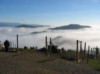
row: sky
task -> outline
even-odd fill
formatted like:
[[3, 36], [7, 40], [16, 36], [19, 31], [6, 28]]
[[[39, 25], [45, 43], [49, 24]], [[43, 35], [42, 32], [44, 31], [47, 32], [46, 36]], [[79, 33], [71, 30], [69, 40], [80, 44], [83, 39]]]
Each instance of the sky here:
[[19, 23], [34, 24], [51, 25], [62, 25], [73, 24], [90, 25], [98, 25], [100, 24], [99, 20], [100, 22], [100, 0], [0, 0], [0, 22], [10, 22]]

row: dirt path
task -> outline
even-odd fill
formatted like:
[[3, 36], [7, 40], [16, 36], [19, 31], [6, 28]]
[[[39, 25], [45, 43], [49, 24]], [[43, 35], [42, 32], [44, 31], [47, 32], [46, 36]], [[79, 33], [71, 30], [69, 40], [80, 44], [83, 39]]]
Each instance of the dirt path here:
[[86, 64], [77, 64], [74, 62], [72, 62], [58, 58], [54, 57], [48, 57], [42, 54], [38, 53], [22, 53], [22, 52], [17, 54], [17, 53], [4, 52], [0, 52], [0, 74], [100, 74], [100, 71], [96, 71], [94, 68], [90, 67]]

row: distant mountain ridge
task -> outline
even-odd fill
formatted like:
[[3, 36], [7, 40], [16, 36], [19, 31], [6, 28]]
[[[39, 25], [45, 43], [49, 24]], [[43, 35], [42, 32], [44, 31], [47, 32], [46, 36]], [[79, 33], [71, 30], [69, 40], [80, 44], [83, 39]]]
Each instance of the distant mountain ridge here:
[[23, 28], [21, 27], [26, 28], [32, 28], [43, 27], [50, 27], [46, 25], [35, 25], [37, 24], [32, 25], [22, 24], [18, 26], [15, 27], [19, 28]]
[[4, 22], [0, 22], [0, 27], [14, 27], [18, 25], [20, 25], [20, 23], [10, 23]]
[[87, 28], [91, 28], [91, 26], [85, 26], [77, 24], [70, 24], [68, 25], [62, 26], [53, 28], [49, 28], [52, 30], [61, 30], [74, 29], [80, 29]]
[[0, 22], [0, 27], [11, 27], [20, 28], [24, 27], [22, 28], [31, 28], [44, 27], [49, 27], [49, 25], [43, 25], [31, 24], [27, 24], [15, 23], [10, 23], [4, 22]]
[[45, 33], [47, 31], [37, 31], [35, 32], [30, 33], [32, 34], [36, 34]]

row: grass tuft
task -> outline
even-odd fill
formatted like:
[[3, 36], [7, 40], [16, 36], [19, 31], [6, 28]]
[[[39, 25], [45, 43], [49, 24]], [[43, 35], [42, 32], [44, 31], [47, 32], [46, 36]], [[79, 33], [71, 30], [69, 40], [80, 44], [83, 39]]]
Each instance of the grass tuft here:
[[90, 66], [100, 69], [100, 59], [96, 60], [90, 60], [89, 63]]

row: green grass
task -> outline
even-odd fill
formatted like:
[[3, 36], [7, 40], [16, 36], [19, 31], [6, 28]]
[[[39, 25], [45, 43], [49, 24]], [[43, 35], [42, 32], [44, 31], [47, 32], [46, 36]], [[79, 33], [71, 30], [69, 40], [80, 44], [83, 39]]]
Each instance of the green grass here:
[[100, 69], [100, 59], [96, 60], [90, 60], [89, 63], [90, 66]]
[[75, 61], [75, 51], [67, 50], [69, 51], [63, 52], [62, 57], [62, 58], [73, 61], [74, 59]]

